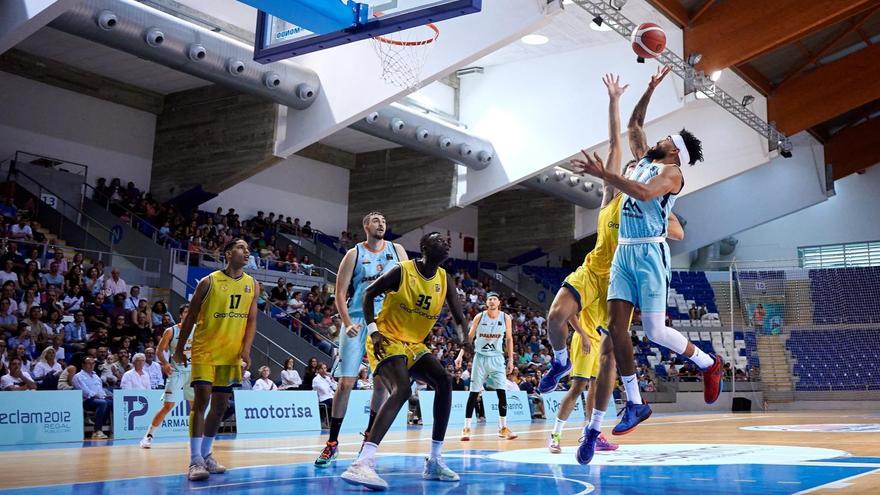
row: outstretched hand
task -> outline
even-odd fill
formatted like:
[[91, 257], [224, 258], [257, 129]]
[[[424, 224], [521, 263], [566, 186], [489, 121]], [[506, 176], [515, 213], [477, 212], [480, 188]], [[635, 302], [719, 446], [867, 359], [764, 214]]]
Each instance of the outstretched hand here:
[[575, 172], [590, 175], [599, 178], [603, 178], [605, 173], [604, 163], [595, 151], [592, 157], [585, 151], [581, 150], [586, 160], [576, 159], [569, 160]]
[[671, 70], [671, 66], [662, 66], [657, 69], [655, 74], [651, 76], [651, 79], [649, 83], [649, 88], [655, 89], [662, 81], [665, 77]]
[[609, 98], [619, 98], [626, 90], [629, 86], [628, 84], [623, 86], [620, 85], [620, 76], [618, 75], [608, 73], [603, 76], [603, 82], [608, 90]]

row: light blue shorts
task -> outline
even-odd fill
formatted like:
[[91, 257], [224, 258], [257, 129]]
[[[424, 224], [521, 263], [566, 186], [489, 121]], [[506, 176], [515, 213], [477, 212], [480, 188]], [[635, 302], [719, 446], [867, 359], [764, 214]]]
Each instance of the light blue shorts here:
[[506, 372], [505, 359], [503, 355], [490, 356], [475, 354], [472, 368], [469, 391], [474, 392], [484, 391], [484, 387], [495, 390], [505, 389], [506, 385]]
[[346, 377], [356, 378], [357, 377], [366, 352], [366, 342], [367, 334], [366, 323], [363, 316], [351, 316], [352, 323], [361, 325], [358, 335], [350, 338], [344, 328], [340, 333], [339, 340], [339, 352], [335, 362], [332, 375], [337, 378]]
[[641, 312], [666, 312], [668, 287], [671, 276], [670, 268], [671, 264], [668, 245], [664, 243], [619, 244], [615, 253], [611, 267], [609, 288], [607, 300], [625, 300], [640, 308]]

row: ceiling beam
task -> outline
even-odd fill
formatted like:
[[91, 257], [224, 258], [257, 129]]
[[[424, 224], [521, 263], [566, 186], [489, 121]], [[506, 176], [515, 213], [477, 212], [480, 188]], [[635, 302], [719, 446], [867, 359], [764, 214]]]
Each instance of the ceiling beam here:
[[877, 62], [880, 58], [880, 45], [873, 45], [830, 63], [819, 66], [816, 70], [790, 80], [777, 88], [768, 100], [768, 115], [781, 131], [790, 135], [826, 121], [838, 115], [866, 104], [880, 98], [880, 66]]
[[649, 0], [653, 6], [680, 27], [683, 28], [687, 27], [690, 23], [689, 15], [688, 12], [679, 0]]
[[821, 58], [843, 38], [856, 30], [873, 14], [877, 11], [880, 5], [870, 9], [851, 21], [850, 25], [842, 30], [817, 51], [810, 56], [807, 61], [801, 64], [790, 72], [783, 80], [780, 84], [784, 84], [788, 80], [797, 75], [805, 69], [815, 63]]
[[51, 59], [36, 56], [13, 48], [0, 56], [0, 70], [15, 75], [85, 95], [155, 114], [161, 114], [164, 103], [164, 95], [86, 71]]
[[749, 64], [738, 65], [732, 68], [737, 74], [748, 82], [765, 96], [771, 94], [773, 90], [773, 86], [770, 80], [765, 77], [762, 73]]
[[706, 0], [692, 16], [691, 15], [690, 22], [695, 23], [712, 7], [716, 0]]
[[703, 55], [701, 63], [697, 67], [707, 73], [741, 64], [806, 36], [821, 29], [847, 19], [879, 4], [880, 0], [832, 0], [814, 1], [792, 0], [739, 0], [720, 3], [709, 11], [685, 33], [685, 55], [697, 52]]
[[880, 118], [875, 118], [835, 134], [824, 146], [825, 162], [832, 164], [833, 178], [836, 180], [874, 165], [880, 163], [880, 148], [876, 144], [876, 139], [880, 132]]
[[351, 170], [355, 169], [356, 165], [356, 154], [348, 152], [317, 142], [297, 152], [296, 154], [303, 157], [333, 165]]

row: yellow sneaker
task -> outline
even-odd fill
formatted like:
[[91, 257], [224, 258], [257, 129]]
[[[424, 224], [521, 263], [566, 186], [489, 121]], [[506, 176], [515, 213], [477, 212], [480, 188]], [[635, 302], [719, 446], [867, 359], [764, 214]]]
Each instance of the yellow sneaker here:
[[470, 439], [471, 429], [468, 427], [464, 427], [462, 431], [461, 437], [460, 441], [469, 441]]
[[512, 432], [509, 428], [505, 426], [499, 429], [498, 435], [501, 439], [502, 438], [509, 440], [512, 440], [518, 438], [518, 435]]

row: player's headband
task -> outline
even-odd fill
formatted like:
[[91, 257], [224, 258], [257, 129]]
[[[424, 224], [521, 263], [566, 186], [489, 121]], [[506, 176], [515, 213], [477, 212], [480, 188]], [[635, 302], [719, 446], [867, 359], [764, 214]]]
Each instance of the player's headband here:
[[682, 165], [686, 164], [690, 164], [690, 157], [684, 140], [681, 135], [675, 134], [670, 136], [672, 140], [676, 147], [679, 151], [679, 158]]
[[487, 299], [492, 297], [499, 298], [499, 295], [495, 292], [488, 292], [486, 296], [487, 298]]

